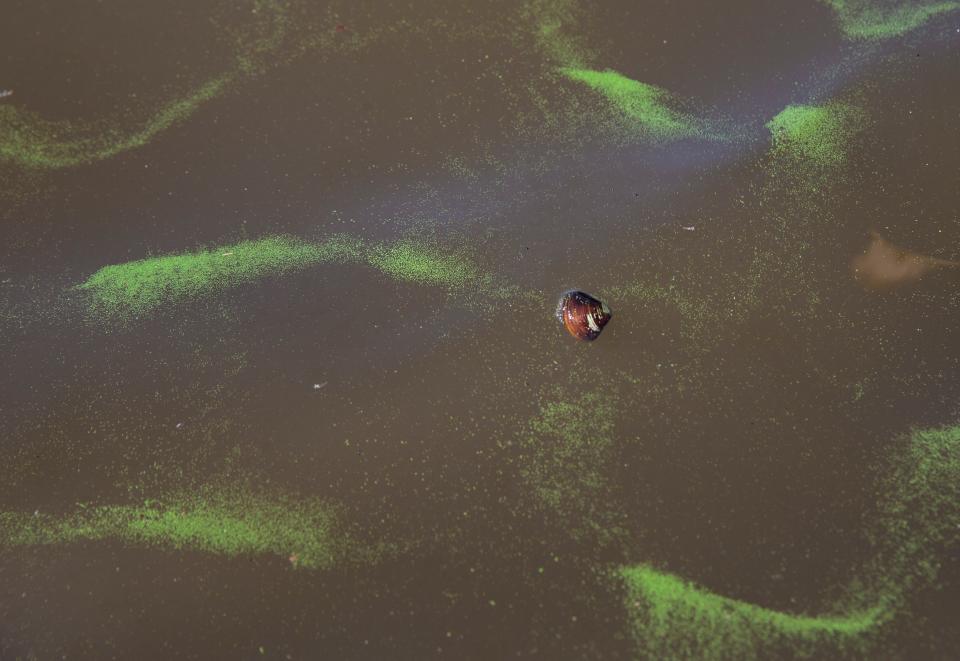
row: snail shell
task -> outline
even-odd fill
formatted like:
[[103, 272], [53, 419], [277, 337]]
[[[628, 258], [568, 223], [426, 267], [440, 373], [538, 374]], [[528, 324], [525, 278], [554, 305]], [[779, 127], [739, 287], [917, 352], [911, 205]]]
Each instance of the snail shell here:
[[590, 341], [596, 339], [611, 317], [611, 312], [606, 304], [581, 291], [575, 290], [568, 290], [561, 295], [556, 312], [557, 317], [563, 324], [567, 331], [579, 340]]

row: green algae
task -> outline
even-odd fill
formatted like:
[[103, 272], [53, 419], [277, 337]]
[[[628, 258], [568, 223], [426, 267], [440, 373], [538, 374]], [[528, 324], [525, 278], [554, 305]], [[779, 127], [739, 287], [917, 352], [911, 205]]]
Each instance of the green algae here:
[[317, 499], [297, 500], [281, 494], [256, 491], [243, 486], [215, 485], [201, 489], [197, 494], [179, 494], [163, 500], [147, 501], [141, 505], [79, 506], [75, 512], [59, 516], [49, 514], [0, 512], [0, 545], [7, 547], [58, 545], [89, 541], [113, 540], [129, 545], [175, 550], [191, 550], [231, 557], [246, 555], [273, 555], [289, 560], [294, 566], [312, 569], [327, 569], [345, 561], [373, 561], [375, 554], [354, 542], [342, 525], [337, 507]]
[[868, 526], [876, 556], [856, 572], [835, 612], [817, 616], [784, 613], [723, 596], [646, 565], [623, 566], [618, 571], [626, 590], [626, 604], [631, 632], [639, 651], [654, 658], [753, 659], [788, 655], [805, 658], [819, 658], [868, 653], [889, 621], [908, 617], [910, 595], [935, 583], [941, 564], [940, 552], [955, 545], [960, 537], [960, 426], [914, 431], [894, 456], [892, 472], [879, 485], [880, 502], [875, 519]]
[[834, 167], [843, 165], [846, 161], [850, 142], [853, 136], [864, 128], [868, 119], [865, 111], [854, 105], [838, 101], [833, 101], [821, 106], [801, 105], [789, 105], [765, 125], [772, 134], [773, 149], [775, 156], [786, 156], [822, 167]]
[[882, 481], [878, 490], [880, 497], [877, 518], [868, 528], [870, 544], [878, 551], [851, 586], [851, 598], [858, 603], [879, 601], [891, 609], [900, 608], [909, 592], [934, 584], [942, 563], [937, 551], [954, 546], [960, 541], [960, 425], [938, 429], [918, 430], [902, 441], [903, 446], [891, 461], [892, 469]]
[[821, 0], [835, 12], [841, 30], [849, 40], [882, 40], [900, 36], [919, 27], [935, 16], [960, 9], [960, 2], [950, 1], [916, 2], [917, 1], [881, 2], [874, 0]]
[[833, 100], [820, 106], [790, 105], [766, 124], [771, 133], [771, 147], [762, 162], [765, 177], [756, 189], [755, 206], [746, 210], [744, 235], [755, 238], [749, 247], [739, 240], [712, 239], [702, 244], [699, 232], [689, 234], [683, 245], [693, 247], [671, 253], [673, 230], [666, 230], [657, 240], [657, 249], [644, 249], [642, 275], [601, 287], [605, 296], [624, 306], [643, 309], [661, 305], [679, 315], [679, 331], [690, 354], [701, 354], [736, 335], [745, 323], [761, 314], [763, 302], [776, 298], [808, 303], [803, 307], [793, 306], [793, 315], [815, 315], [820, 306], [817, 285], [808, 267], [811, 249], [810, 235], [833, 218], [837, 188], [847, 186], [856, 175], [850, 173], [850, 157], [871, 120], [853, 93], [849, 98]]
[[243, 81], [247, 81], [308, 52], [317, 52], [324, 55], [334, 52], [354, 52], [397, 32], [428, 32], [445, 26], [441, 23], [427, 21], [422, 25], [414, 26], [402, 20], [387, 26], [371, 26], [362, 37], [355, 34], [340, 35], [318, 26], [333, 26], [339, 22], [337, 6], [325, 8], [320, 17], [306, 18], [307, 3], [253, 0], [244, 14], [255, 18], [241, 27], [221, 26], [219, 31], [233, 37], [234, 46], [231, 61], [223, 72], [178, 93], [172, 98], [157, 101], [152, 108], [128, 107], [107, 117], [87, 121], [73, 120], [50, 121], [27, 109], [11, 105], [0, 106], [0, 159], [25, 169], [50, 170], [73, 167], [97, 162], [146, 145], [162, 133], [192, 116], [202, 106], [223, 95]]
[[105, 159], [126, 151], [144, 146], [160, 133], [193, 114], [200, 106], [221, 94], [233, 80], [233, 76], [225, 75], [204, 83], [186, 96], [166, 103], [139, 128], [129, 132], [116, 129], [103, 122], [84, 124], [67, 121], [48, 121], [29, 111], [11, 106], [0, 106], [0, 159], [18, 163], [22, 167], [36, 169], [55, 169], [75, 166]]
[[357, 245], [341, 237], [336, 237], [315, 246], [284, 235], [234, 244], [211, 250], [149, 258], [121, 264], [102, 267], [77, 288], [90, 294], [91, 310], [95, 316], [121, 318], [142, 316], [167, 303], [208, 295], [271, 275], [279, 275], [325, 261], [350, 259], [356, 256]]
[[857, 641], [861, 635], [874, 629], [880, 621], [880, 609], [876, 608], [843, 616], [824, 616], [814, 617], [784, 613], [714, 594], [679, 578], [644, 565], [621, 568], [620, 574], [626, 586], [628, 616], [635, 622], [634, 637], [639, 650], [651, 658], [666, 659], [747, 659], [772, 658], [785, 651], [796, 657], [814, 657], [826, 650], [849, 651], [851, 641]]
[[212, 296], [243, 284], [255, 282], [271, 276], [278, 277], [324, 263], [348, 263], [369, 266], [398, 281], [443, 288], [451, 292], [465, 292], [469, 287], [487, 298], [516, 295], [515, 288], [500, 286], [490, 274], [483, 273], [468, 250], [451, 248], [412, 239], [402, 239], [394, 243], [367, 243], [346, 235], [335, 235], [321, 242], [312, 243], [280, 235], [194, 252], [154, 257], [100, 268], [76, 288], [88, 296], [88, 308], [92, 318], [106, 320], [134, 319], [145, 316], [167, 305]]
[[274, 0], [254, 0], [250, 14], [261, 17], [245, 34], [236, 36], [236, 60], [239, 74], [254, 75], [261, 73], [269, 66], [269, 62], [279, 50], [292, 26], [292, 20], [288, 13], [288, 4]]
[[579, 68], [565, 67], [559, 70], [568, 79], [584, 84], [600, 94], [639, 130], [657, 139], [668, 140], [695, 137], [715, 137], [707, 128], [706, 123], [694, 117], [671, 108], [672, 98], [668, 92], [658, 87], [631, 79], [613, 70], [599, 71]]
[[565, 529], [576, 539], [597, 541], [603, 543], [613, 541], [623, 534], [621, 517], [606, 506], [612, 497], [608, 476], [611, 468], [615, 446], [614, 421], [617, 410], [616, 401], [610, 394], [593, 391], [571, 397], [557, 391], [545, 397], [538, 414], [525, 426], [520, 437], [521, 459], [521, 476], [535, 498], [537, 508], [562, 521]]
[[[750, 197], [755, 200], [754, 206], [746, 209], [744, 235], [754, 238], [747, 247], [740, 241], [713, 240], [703, 245], [698, 234], [691, 234], [685, 244], [695, 247], [647, 265], [642, 277], [604, 288], [611, 297], [638, 308], [662, 303], [680, 316], [679, 332], [695, 354], [709, 351], [738, 333], [745, 323], [763, 314], [763, 302], [775, 299], [795, 301], [790, 313], [796, 317], [814, 318], [822, 306], [815, 275], [809, 269], [812, 247], [811, 236], [832, 219], [840, 186], [849, 190], [856, 174], [850, 171], [851, 154], [871, 120], [854, 98], [830, 101], [821, 106], [788, 106], [767, 124], [772, 136], [770, 150], [761, 162], [765, 176]], [[652, 256], [666, 255], [668, 244], [661, 244], [660, 249], [646, 252]], [[669, 279], [654, 279], [646, 273], [671, 273]]]
[[409, 240], [402, 240], [392, 245], [378, 245], [368, 251], [367, 260], [371, 265], [396, 279], [426, 285], [453, 287], [461, 287], [474, 280], [480, 275], [478, 269], [466, 255], [444, 252], [433, 246], [425, 245]]
[[547, 59], [559, 65], [567, 67], [582, 67], [595, 58], [595, 53], [584, 44], [580, 36], [571, 32], [569, 26], [581, 24], [582, 20], [582, 9], [577, 3], [570, 0], [535, 0], [524, 7], [522, 15], [534, 35], [538, 48]]
[[[631, 79], [613, 70], [601, 70], [599, 53], [587, 46], [586, 35], [591, 32], [592, 17], [582, 4], [563, 0], [539, 0], [526, 4], [520, 12], [521, 45], [530, 48], [539, 74], [530, 79], [523, 102], [512, 116], [515, 132], [541, 146], [544, 140], [564, 146], [554, 148], [575, 151], [585, 143], [599, 140], [621, 144], [639, 141], [655, 142], [691, 138], [714, 140], [731, 140], [733, 136], [726, 123], [702, 118], [690, 111], [690, 105], [661, 88]], [[549, 158], [537, 164], [540, 169], [549, 167]], [[593, 93], [583, 93], [584, 86]]]
[[[562, 135], [576, 143], [579, 132], [599, 129], [604, 136], [624, 138], [624, 131], [633, 139], [640, 136], [657, 140], [671, 140], [694, 137], [710, 139], [726, 139], [724, 132], [710, 123], [678, 109], [678, 100], [661, 88], [629, 78], [613, 70], [598, 70], [594, 65], [600, 57], [595, 50], [588, 47], [580, 33], [589, 19], [581, 5], [567, 0], [538, 0], [528, 3], [521, 12], [522, 24], [532, 33], [537, 53], [553, 66], [545, 71], [544, 80], [551, 80], [557, 73], [563, 79], [585, 85], [598, 94], [606, 106], [601, 112], [568, 94], [559, 108], [546, 91], [533, 86], [528, 89], [529, 97], [538, 108], [538, 120], [542, 124], [541, 131], [547, 135]], [[532, 126], [528, 131], [537, 132]]]
[[[741, 321], [749, 310], [754, 299], [745, 288], [740, 288], [740, 296], [721, 297], [711, 296], [697, 291], [686, 283], [672, 283], [665, 285], [640, 280], [623, 285], [609, 287], [605, 289], [609, 298], [622, 301], [621, 305], [630, 305], [641, 307], [653, 304], [663, 304], [676, 311], [681, 321], [680, 332], [683, 337], [693, 343], [703, 340], [705, 336], [716, 333], [717, 328], [730, 323]], [[717, 284], [717, 280], [712, 280], [713, 285]]]
[[127, 151], [145, 146], [158, 135], [193, 115], [201, 106], [220, 96], [243, 76], [254, 72], [278, 47], [286, 28], [285, 7], [282, 3], [266, 0], [255, 0], [250, 14], [258, 18], [237, 47], [235, 68], [207, 80], [184, 94], [158, 104], [158, 109], [137, 120], [129, 117], [138, 113], [129, 109], [117, 116], [91, 121], [49, 121], [28, 110], [11, 105], [0, 106], [0, 161], [8, 161], [27, 169], [46, 170], [73, 167], [106, 159]]

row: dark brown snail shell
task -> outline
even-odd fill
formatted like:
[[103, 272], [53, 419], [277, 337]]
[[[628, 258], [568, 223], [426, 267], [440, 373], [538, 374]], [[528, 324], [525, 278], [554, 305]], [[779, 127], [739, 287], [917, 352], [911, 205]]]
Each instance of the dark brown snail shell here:
[[611, 317], [611, 312], [606, 304], [581, 291], [575, 290], [568, 290], [561, 295], [556, 312], [557, 317], [563, 324], [567, 331], [579, 340], [591, 341], [597, 338]]

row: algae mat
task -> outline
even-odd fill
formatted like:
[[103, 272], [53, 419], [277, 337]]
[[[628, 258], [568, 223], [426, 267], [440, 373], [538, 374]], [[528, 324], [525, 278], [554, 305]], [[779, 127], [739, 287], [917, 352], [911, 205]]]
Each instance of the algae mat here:
[[[291, 0], [175, 2], [13, 3], [0, 26], [0, 262], [0, 658], [479, 659], [951, 659], [960, 656], [958, 537], [960, 450], [960, 157], [957, 125], [960, 5], [940, 0], [685, 3], [665, 2], [310, 2]], [[557, 297], [578, 288], [608, 303], [613, 316], [596, 342], [576, 342], [554, 318]]]

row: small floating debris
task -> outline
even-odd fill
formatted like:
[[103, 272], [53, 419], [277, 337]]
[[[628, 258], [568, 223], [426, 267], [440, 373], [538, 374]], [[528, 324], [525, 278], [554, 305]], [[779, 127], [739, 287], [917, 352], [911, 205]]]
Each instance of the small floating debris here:
[[579, 290], [569, 290], [562, 294], [557, 306], [556, 315], [568, 332], [579, 340], [590, 341], [596, 339], [611, 317], [611, 312], [606, 304]]
[[954, 269], [960, 267], [960, 262], [936, 258], [905, 250], [891, 243], [875, 232], [870, 232], [871, 242], [867, 248], [852, 260], [851, 265], [854, 277], [867, 288], [877, 290], [889, 289], [920, 280], [928, 272], [941, 269]]
[[14, 92], [12, 91], [14, 90], [6, 89], [0, 89], [0, 99], [6, 98], [12, 96]]

